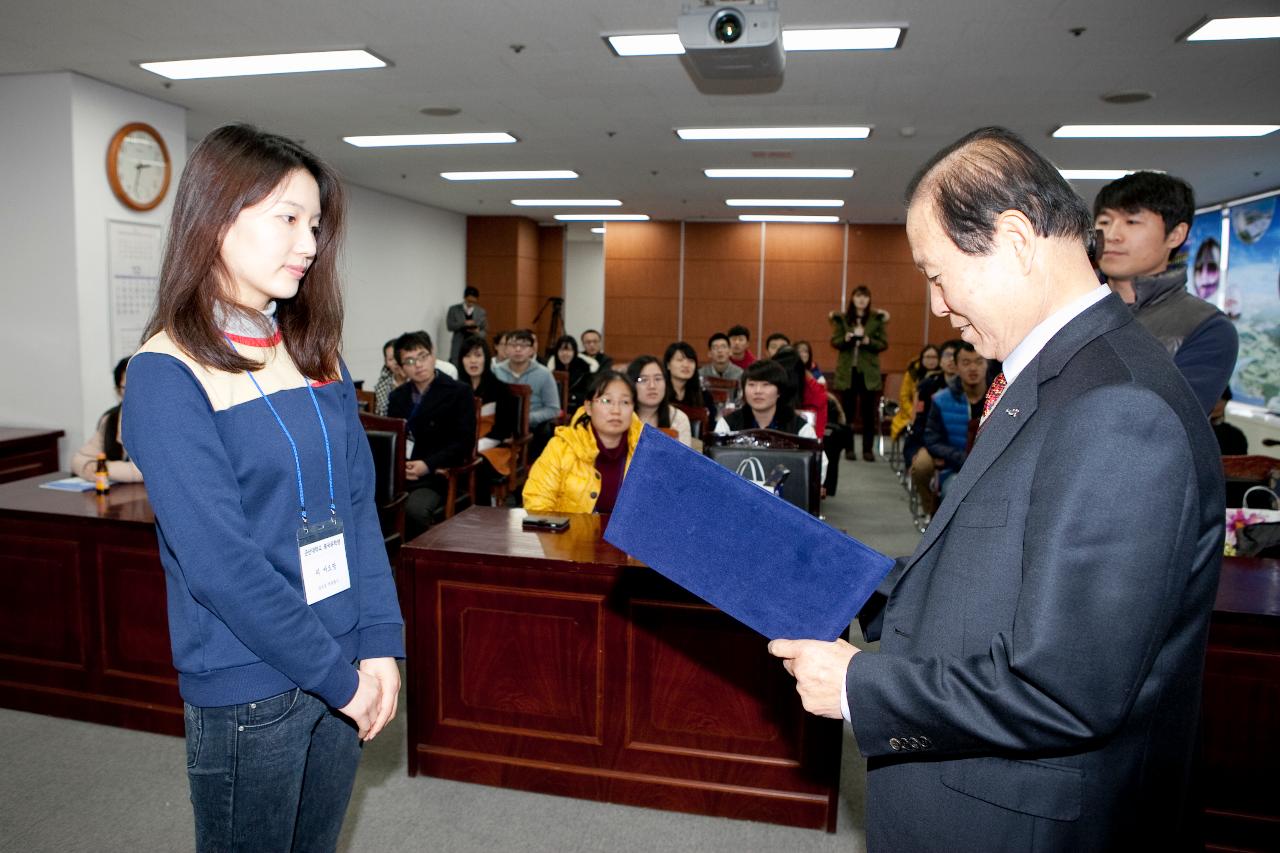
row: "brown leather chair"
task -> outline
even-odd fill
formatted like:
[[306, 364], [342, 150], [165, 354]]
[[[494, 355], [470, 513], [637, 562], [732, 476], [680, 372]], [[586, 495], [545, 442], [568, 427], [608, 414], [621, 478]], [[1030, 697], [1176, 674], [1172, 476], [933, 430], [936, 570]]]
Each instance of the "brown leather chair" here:
[[516, 432], [510, 442], [513, 455], [510, 474], [494, 487], [494, 498], [500, 506], [511, 494], [519, 494], [528, 475], [530, 465], [529, 454], [529, 446], [533, 436], [529, 426], [529, 419], [531, 408], [531, 387], [513, 382], [508, 387], [516, 398], [518, 407]]
[[737, 380], [727, 379], [716, 377], [702, 376], [701, 379], [704, 389], [711, 393], [713, 399], [718, 407], [722, 407], [727, 403], [737, 398], [740, 391], [740, 384]]
[[407, 497], [405, 470], [406, 466], [406, 423], [404, 419], [378, 416], [361, 411], [359, 417], [368, 439], [373, 457], [375, 474], [375, 500], [388, 557], [394, 558], [404, 540], [405, 532], [405, 504]]
[[373, 413], [376, 400], [376, 396], [374, 392], [357, 389], [355, 393], [359, 411]]

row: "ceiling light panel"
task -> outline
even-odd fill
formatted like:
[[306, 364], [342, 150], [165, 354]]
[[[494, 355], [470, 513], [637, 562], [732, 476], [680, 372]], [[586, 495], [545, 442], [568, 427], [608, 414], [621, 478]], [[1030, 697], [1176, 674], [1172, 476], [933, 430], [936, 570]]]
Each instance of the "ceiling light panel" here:
[[1208, 21], [1187, 36], [1185, 41], [1208, 41], [1280, 38], [1280, 16], [1264, 17], [1217, 18]]
[[722, 179], [726, 178], [747, 179], [851, 179], [855, 173], [853, 169], [825, 168], [713, 168], [704, 170], [704, 175], [709, 178]]
[[1110, 169], [1059, 169], [1060, 174], [1067, 180], [1115, 180], [1131, 174], [1136, 170]]
[[651, 218], [644, 214], [557, 214], [553, 218], [559, 221], [647, 221]]
[[495, 144], [515, 143], [517, 139], [509, 133], [501, 132], [481, 132], [479, 133], [448, 133], [392, 135], [356, 136], [343, 137], [343, 141], [357, 147], [396, 147]]
[[1251, 137], [1263, 136], [1280, 129], [1280, 125], [1063, 125], [1053, 132], [1054, 138], [1196, 138]]
[[224, 57], [203, 59], [145, 62], [139, 64], [141, 68], [168, 79], [179, 80], [233, 77], [379, 68], [387, 66], [387, 62], [364, 50], [331, 51]]
[[838, 208], [844, 206], [844, 201], [837, 199], [774, 199], [732, 198], [726, 200], [726, 205], [732, 207], [805, 207]]
[[779, 222], [802, 223], [835, 223], [840, 221], [839, 217], [831, 215], [789, 215], [767, 214], [740, 214], [738, 219], [743, 222]]
[[577, 172], [570, 170], [500, 170], [496, 171], [465, 171], [443, 172], [439, 175], [446, 180], [453, 181], [490, 181], [551, 180], [574, 179], [580, 177]]
[[783, 34], [783, 47], [786, 52], [857, 50], [882, 50], [895, 49], [900, 45], [904, 29], [897, 27], [801, 29], [784, 29]]
[[677, 33], [657, 33], [655, 34], [625, 35], [615, 35], [605, 36], [605, 40], [615, 54], [621, 57], [673, 55], [681, 55], [685, 52]]
[[688, 141], [719, 140], [778, 140], [831, 139], [867, 139], [872, 129], [868, 126], [833, 126], [819, 127], [748, 127], [726, 128], [678, 128], [675, 132], [680, 139]]
[[515, 206], [530, 207], [613, 207], [622, 206], [623, 201], [615, 199], [512, 199], [511, 204]]

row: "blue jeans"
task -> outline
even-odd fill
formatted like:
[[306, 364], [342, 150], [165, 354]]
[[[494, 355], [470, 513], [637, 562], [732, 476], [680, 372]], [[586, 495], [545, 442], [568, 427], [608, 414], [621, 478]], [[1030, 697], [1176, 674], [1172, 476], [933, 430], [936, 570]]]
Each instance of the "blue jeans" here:
[[201, 853], [232, 851], [334, 851], [354, 782], [361, 749], [355, 725], [311, 695], [296, 689], [252, 703], [219, 707], [184, 706], [188, 773], [195, 820], [196, 848]]

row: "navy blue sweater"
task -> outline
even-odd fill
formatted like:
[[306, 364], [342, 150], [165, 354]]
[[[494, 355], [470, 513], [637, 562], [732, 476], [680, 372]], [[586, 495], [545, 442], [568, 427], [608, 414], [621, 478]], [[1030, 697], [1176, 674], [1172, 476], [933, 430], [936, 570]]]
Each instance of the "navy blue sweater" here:
[[[403, 624], [373, 500], [374, 475], [368, 441], [358, 419], [354, 388], [344, 365], [341, 381], [312, 384], [331, 441], [336, 512], [343, 522], [351, 588], [308, 606], [303, 589], [297, 539], [300, 523], [295, 462], [288, 441], [247, 373], [222, 373], [200, 366], [162, 333], [147, 341], [130, 363], [123, 412], [123, 441], [142, 472], [157, 522], [161, 558], [166, 574], [170, 635], [181, 695], [194, 706], [219, 706], [255, 701], [299, 686], [338, 709], [355, 695], [359, 659], [404, 656]], [[272, 339], [233, 337], [240, 354], [266, 362], [254, 375], [297, 443], [310, 519], [328, 518], [328, 480], [323, 433], [305, 381], [275, 333]]]

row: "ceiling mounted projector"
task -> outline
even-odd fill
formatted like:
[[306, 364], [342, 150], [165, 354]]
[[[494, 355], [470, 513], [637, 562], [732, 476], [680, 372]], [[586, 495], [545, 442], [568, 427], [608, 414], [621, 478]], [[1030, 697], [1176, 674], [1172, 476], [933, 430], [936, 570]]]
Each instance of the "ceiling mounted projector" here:
[[781, 22], [776, 0], [740, 0], [704, 0], [696, 4], [686, 4], [677, 22], [677, 32], [685, 51], [686, 64], [696, 76], [708, 80], [752, 80], [781, 78], [785, 64]]

